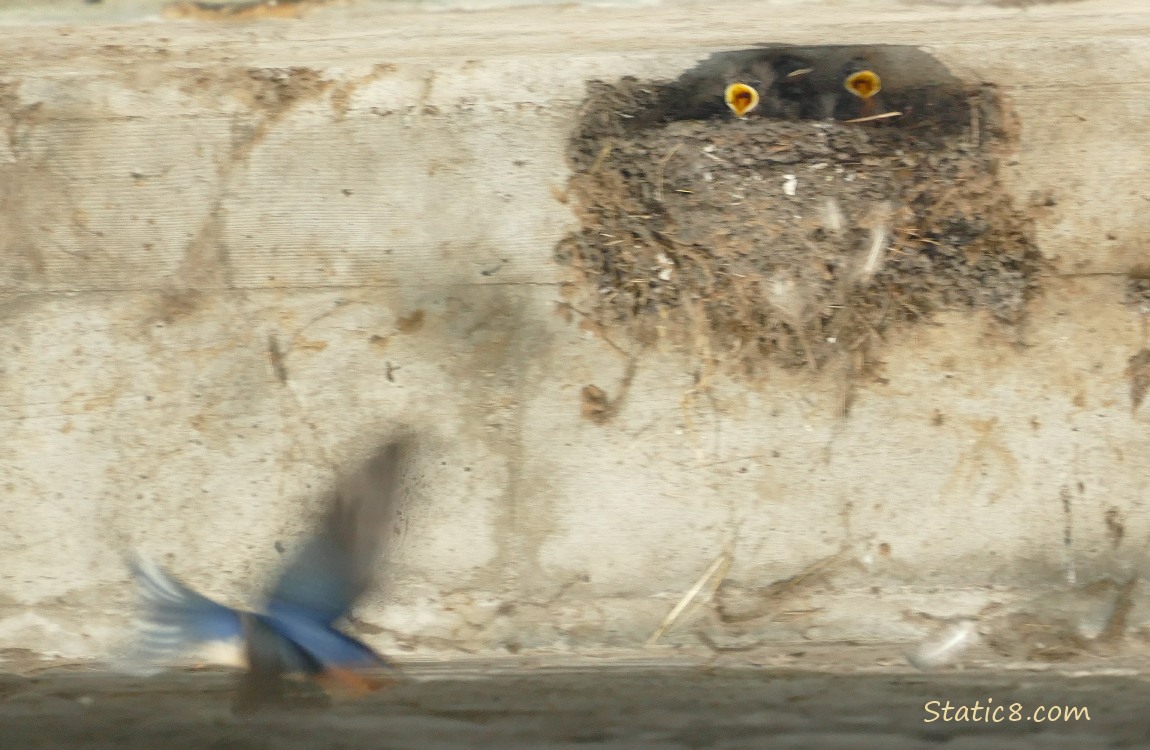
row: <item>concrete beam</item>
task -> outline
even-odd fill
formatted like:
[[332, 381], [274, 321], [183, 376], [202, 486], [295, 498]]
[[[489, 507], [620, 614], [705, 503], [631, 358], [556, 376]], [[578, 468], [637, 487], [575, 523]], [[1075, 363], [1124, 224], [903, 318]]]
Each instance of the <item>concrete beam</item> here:
[[[1128, 270], [1147, 259], [1150, 158], [1142, 135], [1150, 110], [1150, 11], [1138, 0], [1104, 0], [1012, 10], [736, 2], [637, 9], [569, 6], [433, 14], [350, 7], [298, 24], [131, 23], [113, 26], [9, 26], [0, 55], [0, 353], [0, 477], [0, 647], [82, 658], [103, 655], [129, 619], [131, 595], [120, 553], [141, 548], [208, 593], [242, 604], [305, 530], [325, 482], [398, 420], [422, 426], [434, 436], [409, 502], [383, 590], [359, 612], [361, 634], [386, 650], [584, 649], [639, 645], [719, 554], [729, 553], [727, 601], [758, 615], [735, 627], [712, 617], [668, 636], [693, 642], [693, 626], [714, 640], [916, 639], [943, 618], [1015, 611], [1093, 628], [1113, 611], [1116, 584], [1083, 589], [1076, 584], [1145, 572], [1148, 406], [1132, 409], [1130, 359], [1147, 346], [1145, 311], [1122, 301]], [[578, 225], [565, 191], [567, 147], [589, 79], [673, 79], [713, 51], [763, 44], [903, 44], [924, 47], [961, 79], [996, 83], [1021, 125], [1020, 139], [1001, 176], [1019, 207], [1053, 196], [1056, 208], [1035, 214], [1035, 242], [1052, 265], [1030, 310], [1023, 347], [979, 315], [949, 314], [895, 336], [883, 351], [886, 382], [861, 389], [849, 420], [835, 410], [835, 383], [800, 371], [777, 371], [761, 389], [722, 375], [700, 388], [686, 353], [647, 350], [635, 362], [626, 402], [607, 425], [583, 418], [579, 393], [590, 383], [615, 396], [631, 362], [626, 332], [589, 330], [557, 313], [569, 272], [553, 260], [556, 243]]]

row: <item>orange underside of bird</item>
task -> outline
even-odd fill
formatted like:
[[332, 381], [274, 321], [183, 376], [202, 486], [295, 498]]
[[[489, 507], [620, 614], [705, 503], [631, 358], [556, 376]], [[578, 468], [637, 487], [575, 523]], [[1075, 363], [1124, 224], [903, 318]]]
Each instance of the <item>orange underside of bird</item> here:
[[399, 680], [395, 679], [383, 679], [373, 678], [352, 670], [337, 668], [328, 668], [316, 677], [315, 681], [328, 693], [334, 697], [355, 699], [364, 697], [372, 693], [378, 692], [398, 684]]

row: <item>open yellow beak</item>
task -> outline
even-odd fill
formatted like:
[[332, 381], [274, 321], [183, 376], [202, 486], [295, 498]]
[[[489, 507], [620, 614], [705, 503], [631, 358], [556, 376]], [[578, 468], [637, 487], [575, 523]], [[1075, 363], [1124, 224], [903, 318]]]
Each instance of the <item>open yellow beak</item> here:
[[737, 117], [742, 118], [758, 106], [760, 97], [755, 88], [742, 83], [734, 83], [727, 86], [724, 96], [727, 105]]
[[852, 74], [845, 79], [844, 86], [849, 92], [865, 101], [869, 100], [882, 90], [881, 79], [878, 74], [870, 70], [862, 70]]

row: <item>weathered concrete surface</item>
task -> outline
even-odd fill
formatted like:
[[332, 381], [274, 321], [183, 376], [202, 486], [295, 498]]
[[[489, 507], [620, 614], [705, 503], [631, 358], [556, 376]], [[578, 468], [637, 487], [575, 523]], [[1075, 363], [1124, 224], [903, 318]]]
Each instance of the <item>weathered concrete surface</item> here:
[[[1145, 572], [1150, 405], [1132, 411], [1126, 364], [1148, 341], [1143, 314], [1122, 303], [1123, 273], [1147, 256], [1150, 159], [1142, 138], [1150, 104], [1150, 8], [1133, 0], [1005, 10], [731, 3], [638, 10], [569, 7], [423, 15], [352, 7], [304, 24], [151, 24], [87, 27], [9, 26], [0, 53], [0, 219], [2, 312], [0, 570], [0, 646], [70, 657], [100, 657], [127, 621], [131, 598], [120, 553], [139, 547], [212, 595], [243, 603], [307, 526], [318, 488], [397, 420], [418, 424], [435, 436], [406, 511], [384, 590], [360, 612], [362, 634], [382, 649], [569, 649], [641, 643], [719, 553], [730, 551], [729, 595], [745, 592], [760, 616], [735, 628], [711, 618], [696, 622], [714, 642], [772, 639], [916, 639], [948, 617], [994, 617], [999, 630], [1039, 621], [1075, 654], [1114, 617], [1116, 588], [1068, 586]], [[553, 246], [575, 223], [564, 197], [566, 143], [588, 78], [674, 77], [713, 50], [765, 42], [922, 44], [962, 76], [1001, 85], [1023, 126], [1019, 151], [1005, 175], [1020, 205], [1057, 200], [1038, 220], [1038, 242], [1057, 270], [1045, 279], [1019, 346], [981, 318], [954, 314], [892, 338], [883, 353], [887, 383], [863, 388], [847, 421], [836, 414], [833, 381], [779, 372], [760, 390], [721, 378], [697, 385], [690, 361], [673, 351], [644, 352], [620, 414], [603, 427], [580, 417], [580, 388], [593, 382], [614, 396], [630, 359], [625, 335], [594, 336], [556, 313], [565, 272], [552, 261]], [[1115, 644], [1150, 620], [1138, 587]]]

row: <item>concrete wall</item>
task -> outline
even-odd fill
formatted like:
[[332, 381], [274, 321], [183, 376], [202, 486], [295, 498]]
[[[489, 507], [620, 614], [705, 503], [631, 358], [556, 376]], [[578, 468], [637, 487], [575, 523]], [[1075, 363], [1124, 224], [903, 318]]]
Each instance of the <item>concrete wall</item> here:
[[[715, 640], [917, 639], [944, 617], [1042, 611], [1086, 628], [1112, 612], [1114, 589], [1080, 584], [1145, 571], [1150, 405], [1132, 411], [1128, 360], [1148, 343], [1144, 312], [1122, 302], [1126, 271], [1149, 258], [1150, 160], [1144, 133], [1150, 110], [1150, 10], [1136, 0], [1002, 10], [768, 4], [746, 1], [700, 6], [599, 10], [577, 6], [425, 15], [353, 9], [299, 23], [7, 27], [0, 55], [0, 425], [0, 647], [82, 658], [103, 655], [128, 620], [132, 599], [121, 552], [146, 550], [205, 592], [242, 604], [307, 528], [320, 487], [397, 420], [431, 433], [382, 591], [360, 610], [360, 632], [382, 649], [463, 650], [637, 646], [720, 553], [730, 553], [726, 604], [759, 616], [736, 626], [705, 618], [669, 636], [693, 644], [695, 626]], [[887, 382], [860, 390], [849, 420], [837, 417], [832, 381], [779, 371], [760, 389], [720, 377], [698, 388], [687, 357], [672, 350], [643, 352], [619, 414], [602, 426], [581, 417], [580, 390], [590, 383], [617, 394], [632, 350], [622, 331], [600, 335], [559, 313], [566, 271], [552, 260], [555, 244], [576, 222], [562, 195], [568, 175], [564, 152], [588, 78], [675, 77], [712, 51], [766, 42], [922, 44], [963, 78], [998, 83], [1023, 126], [1019, 151], [1004, 173], [1019, 206], [1053, 195], [1058, 205], [1038, 217], [1038, 242], [1053, 266], [1018, 344], [981, 317], [952, 314], [894, 337], [882, 354]], [[1135, 605], [1130, 628], [1150, 618]]]

